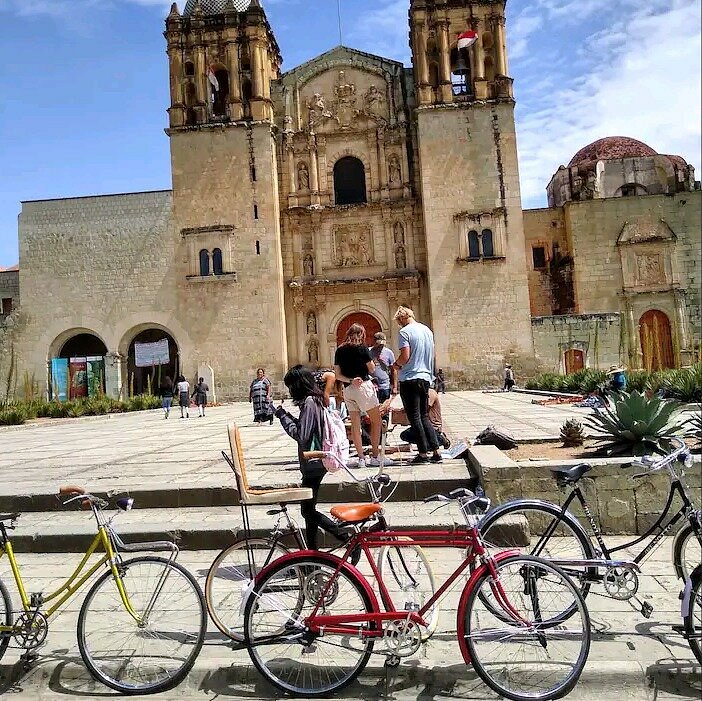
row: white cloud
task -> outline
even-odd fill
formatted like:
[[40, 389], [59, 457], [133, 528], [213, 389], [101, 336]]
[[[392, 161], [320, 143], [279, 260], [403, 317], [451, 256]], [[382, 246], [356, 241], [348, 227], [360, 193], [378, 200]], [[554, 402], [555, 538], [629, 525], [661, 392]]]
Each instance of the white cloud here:
[[[681, 154], [699, 168], [701, 111], [700, 78], [700, 0], [668, 0], [666, 9], [648, 7], [629, 14], [605, 29], [590, 35], [584, 43], [582, 53], [587, 60], [588, 72], [539, 97], [532, 94], [528, 103], [519, 111], [517, 124], [522, 194], [526, 205], [543, 204], [546, 183], [558, 165], [567, 161], [582, 146], [602, 136], [625, 135], [640, 139], [662, 153]], [[554, 4], [554, 0], [543, 0], [548, 5]]]
[[410, 59], [410, 52], [408, 34], [409, 30], [408, 17], [409, 4], [408, 0], [381, 0], [378, 8], [370, 12], [364, 13], [358, 18], [358, 22], [350, 32], [345, 32], [345, 44], [362, 49], [371, 53], [383, 56], [407, 63]]

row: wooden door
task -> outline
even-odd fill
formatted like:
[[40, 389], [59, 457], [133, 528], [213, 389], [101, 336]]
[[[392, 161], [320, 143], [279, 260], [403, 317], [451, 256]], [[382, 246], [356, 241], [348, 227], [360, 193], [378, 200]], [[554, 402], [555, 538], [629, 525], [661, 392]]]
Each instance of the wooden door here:
[[565, 352], [565, 370], [566, 374], [572, 374], [584, 368], [584, 351], [577, 349], [570, 349]]
[[649, 310], [641, 316], [639, 323], [640, 339], [643, 356], [643, 367], [648, 370], [657, 370], [675, 367], [670, 321], [667, 315], [659, 310]]
[[370, 314], [363, 312], [355, 312], [345, 317], [338, 325], [336, 335], [337, 347], [343, 343], [346, 333], [352, 324], [357, 323], [363, 325], [366, 331], [366, 339], [367, 345], [371, 346], [374, 342], [373, 337], [375, 333], [381, 331], [381, 327], [378, 321]]

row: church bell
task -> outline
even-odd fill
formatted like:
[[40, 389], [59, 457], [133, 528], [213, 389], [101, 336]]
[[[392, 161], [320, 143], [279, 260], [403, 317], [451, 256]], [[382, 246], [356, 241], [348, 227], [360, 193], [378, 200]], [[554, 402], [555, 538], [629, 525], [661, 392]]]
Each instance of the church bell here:
[[470, 72], [470, 68], [468, 64], [463, 50], [459, 50], [456, 64], [454, 67], [452, 72], [456, 75], [466, 75]]

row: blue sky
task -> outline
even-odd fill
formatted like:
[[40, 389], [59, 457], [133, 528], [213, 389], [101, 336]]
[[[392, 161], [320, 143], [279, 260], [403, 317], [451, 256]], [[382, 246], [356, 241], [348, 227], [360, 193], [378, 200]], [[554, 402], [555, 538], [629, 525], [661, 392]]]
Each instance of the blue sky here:
[[[170, 188], [169, 142], [164, 132], [169, 88], [162, 23], [170, 3], [159, 0], [0, 0], [0, 83], [5, 87], [0, 106], [0, 267], [17, 263], [17, 217], [20, 200]], [[660, 152], [681, 154], [700, 171], [701, 75], [700, 0], [507, 0], [510, 72], [515, 79], [520, 174], [524, 207], [545, 206], [545, 187], [553, 171], [580, 147], [601, 136], [623, 134], [643, 140]], [[262, 0], [285, 58], [286, 70], [338, 44], [336, 0]], [[408, 0], [342, 0], [344, 44], [409, 63], [407, 19]]]

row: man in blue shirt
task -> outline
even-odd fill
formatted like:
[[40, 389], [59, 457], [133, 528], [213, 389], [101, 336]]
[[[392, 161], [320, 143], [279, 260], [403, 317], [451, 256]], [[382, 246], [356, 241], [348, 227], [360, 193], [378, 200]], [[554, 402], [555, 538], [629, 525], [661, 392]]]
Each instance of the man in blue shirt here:
[[416, 321], [412, 309], [400, 306], [397, 311], [394, 318], [400, 326], [399, 337], [399, 354], [395, 364], [398, 369], [399, 391], [407, 417], [414, 434], [418, 448], [418, 454], [410, 464], [438, 463], [442, 461], [436, 434], [428, 415], [428, 389], [434, 378], [433, 370], [435, 354], [433, 332], [426, 326]]

